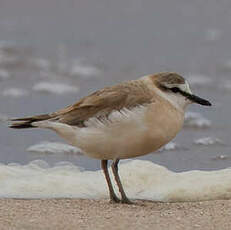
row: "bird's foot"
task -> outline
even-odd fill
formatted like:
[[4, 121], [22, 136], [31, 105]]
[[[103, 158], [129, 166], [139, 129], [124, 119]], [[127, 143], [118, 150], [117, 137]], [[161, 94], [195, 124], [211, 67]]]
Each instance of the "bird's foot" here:
[[116, 196], [111, 196], [110, 199], [110, 203], [119, 203], [122, 201]]
[[122, 197], [121, 203], [126, 204], [135, 204], [126, 197], [124, 197], [123, 199]]

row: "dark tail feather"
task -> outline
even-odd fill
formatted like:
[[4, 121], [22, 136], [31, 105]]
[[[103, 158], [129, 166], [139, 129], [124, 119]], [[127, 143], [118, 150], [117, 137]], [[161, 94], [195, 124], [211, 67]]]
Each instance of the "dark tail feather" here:
[[18, 129], [31, 128], [36, 128], [36, 126], [32, 126], [34, 125], [32, 123], [34, 122], [50, 119], [52, 116], [48, 114], [43, 114], [45, 115], [41, 115], [30, 117], [21, 118], [11, 119], [9, 121], [9, 127], [12, 128]]

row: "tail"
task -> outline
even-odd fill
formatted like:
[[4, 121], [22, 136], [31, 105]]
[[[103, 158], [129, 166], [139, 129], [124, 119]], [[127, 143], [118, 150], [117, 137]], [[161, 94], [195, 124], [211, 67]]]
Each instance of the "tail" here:
[[12, 128], [18, 129], [31, 128], [36, 128], [37, 126], [32, 124], [35, 122], [47, 120], [53, 117], [49, 114], [44, 114], [42, 115], [34, 116], [30, 117], [20, 118], [12, 119], [8, 120], [9, 124], [9, 127]]

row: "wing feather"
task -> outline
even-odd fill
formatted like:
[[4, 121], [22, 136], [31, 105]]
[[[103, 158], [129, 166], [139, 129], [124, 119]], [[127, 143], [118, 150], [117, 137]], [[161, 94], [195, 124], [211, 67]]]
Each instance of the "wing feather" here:
[[148, 89], [145, 84], [140, 81], [134, 80], [135, 81], [126, 82], [110, 87], [105, 88], [95, 92], [88, 96], [83, 98], [75, 104], [56, 112], [55, 119], [58, 119], [58, 121], [66, 124], [80, 126], [84, 126], [84, 122], [90, 118], [94, 117], [98, 118], [108, 116], [112, 111], [124, 109], [125, 108], [130, 109], [137, 106], [142, 105], [153, 102], [153, 97]]

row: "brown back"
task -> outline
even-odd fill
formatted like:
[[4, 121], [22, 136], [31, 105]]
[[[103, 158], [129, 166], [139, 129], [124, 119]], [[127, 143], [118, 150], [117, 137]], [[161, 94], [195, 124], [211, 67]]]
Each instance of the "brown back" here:
[[95, 92], [88, 96], [83, 98], [73, 105], [67, 107], [50, 115], [53, 119], [66, 124], [80, 126], [84, 126], [84, 122], [93, 116], [98, 118], [107, 116], [114, 110], [121, 110], [122, 108], [126, 108], [130, 109], [136, 106], [145, 104], [153, 102], [153, 97], [150, 91], [147, 87], [142, 81], [138, 80], [126, 82], [111, 87], [107, 87]]

